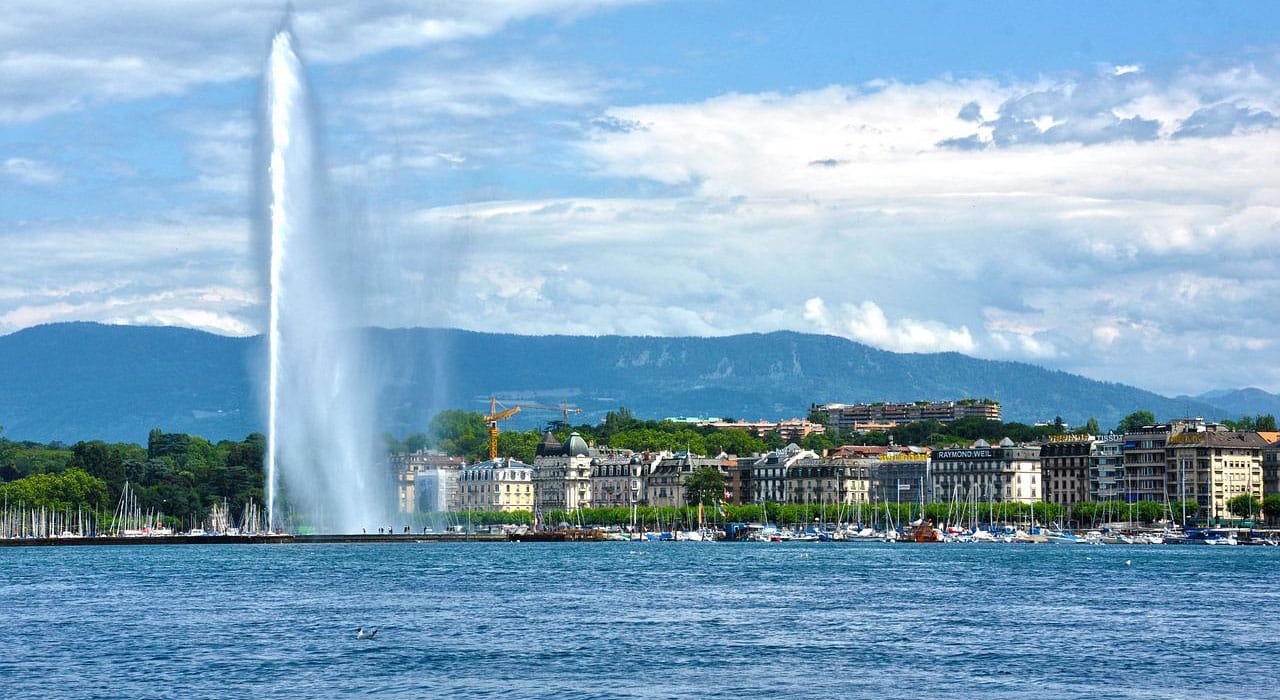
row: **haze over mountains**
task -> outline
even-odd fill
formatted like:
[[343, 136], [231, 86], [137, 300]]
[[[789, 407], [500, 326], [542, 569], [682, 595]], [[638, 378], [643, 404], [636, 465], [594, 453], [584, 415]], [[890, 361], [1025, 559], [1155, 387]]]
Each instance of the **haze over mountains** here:
[[[370, 373], [383, 390], [379, 428], [397, 435], [423, 431], [431, 415], [444, 408], [485, 409], [491, 393], [507, 401], [555, 404], [563, 399], [584, 409], [576, 419], [592, 423], [623, 404], [641, 418], [699, 415], [753, 419], [803, 416], [812, 402], [936, 400], [990, 397], [1003, 403], [1005, 419], [1032, 422], [1060, 417], [1076, 425], [1093, 415], [1105, 429], [1133, 410], [1150, 409], [1161, 419], [1194, 414], [1217, 419], [1257, 413], [1280, 413], [1280, 397], [1253, 388], [1171, 398], [1122, 384], [1100, 382], [1023, 363], [981, 360], [954, 353], [906, 354], [883, 351], [837, 337], [784, 332], [707, 338], [532, 336], [420, 329], [369, 329]], [[0, 338], [0, 424], [12, 439], [144, 441], [150, 428], [188, 432], [212, 439], [239, 438], [262, 428], [256, 379], [263, 357], [263, 339], [226, 337], [184, 328], [65, 323], [33, 327]], [[520, 415], [526, 428], [556, 417], [555, 413], [530, 411]]]

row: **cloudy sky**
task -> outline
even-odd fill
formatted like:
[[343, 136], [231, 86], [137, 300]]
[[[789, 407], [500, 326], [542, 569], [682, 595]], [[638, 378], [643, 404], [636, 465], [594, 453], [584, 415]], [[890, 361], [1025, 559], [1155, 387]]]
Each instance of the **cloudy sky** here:
[[[1280, 387], [1280, 10], [1270, 3], [631, 2], [544, 0], [516, 2], [296, 2], [295, 27], [323, 120], [326, 155], [365, 315], [373, 324], [446, 326], [525, 333], [712, 335], [785, 329], [834, 334], [895, 351], [958, 351], [979, 357], [1022, 360], [1172, 394], [1240, 386]], [[283, 2], [126, 0], [110, 3], [10, 0], [0, 12], [0, 333], [63, 320], [178, 325], [237, 335], [258, 333], [265, 318], [252, 218], [260, 75]]]

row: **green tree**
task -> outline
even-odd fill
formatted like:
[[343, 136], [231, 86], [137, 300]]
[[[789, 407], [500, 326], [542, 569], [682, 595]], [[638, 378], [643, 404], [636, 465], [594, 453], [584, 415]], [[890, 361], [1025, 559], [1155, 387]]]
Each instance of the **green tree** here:
[[1262, 507], [1263, 512], [1269, 521], [1273, 523], [1280, 521], [1280, 494], [1270, 494], [1263, 500]]
[[1116, 429], [1116, 432], [1121, 434], [1135, 431], [1144, 426], [1156, 424], [1156, 418], [1152, 412], [1145, 410], [1139, 410], [1131, 413], [1121, 420]]
[[149, 432], [148, 447], [148, 457], [154, 458], [173, 455], [177, 456], [186, 454], [190, 448], [193, 438], [187, 434], [177, 433], [164, 433], [160, 428], [154, 428]]
[[[1171, 501], [1169, 507], [1174, 520], [1182, 521], [1181, 524], [1185, 526], [1194, 521], [1199, 514], [1200, 510], [1199, 503], [1191, 498], [1183, 501]], [[1184, 507], [1185, 509], [1185, 522], [1183, 518]]]
[[628, 449], [639, 452], [644, 451], [658, 451], [667, 450], [674, 451], [675, 441], [671, 432], [649, 428], [633, 428], [615, 433], [610, 439], [609, 445], [614, 448], [621, 449]]
[[676, 432], [673, 437], [676, 451], [685, 451], [695, 454], [703, 455], [707, 453], [705, 442], [703, 436], [699, 433], [689, 429], [684, 429]]
[[1277, 425], [1275, 416], [1271, 414], [1262, 414], [1256, 417], [1255, 428], [1258, 431], [1272, 432], [1277, 431]]
[[97, 509], [104, 505], [106, 494], [106, 484], [100, 479], [96, 478], [77, 468], [71, 468], [60, 474], [37, 474], [0, 486], [0, 497], [13, 504], [21, 504], [27, 508], [45, 508], [56, 511], [80, 508]]
[[705, 436], [703, 441], [707, 450], [708, 454], [718, 454], [722, 452], [732, 455], [744, 456], [761, 453], [765, 450], [765, 442], [745, 430], [738, 428], [728, 428], [721, 430], [716, 430]]
[[807, 416], [807, 420], [812, 423], [817, 423], [829, 427], [829, 413], [814, 408], [809, 411]]
[[1139, 501], [1133, 511], [1133, 516], [1143, 523], [1150, 523], [1162, 519], [1166, 515], [1165, 504], [1154, 501]]
[[1257, 430], [1254, 418], [1246, 415], [1241, 416], [1239, 420], [1223, 419], [1223, 424], [1231, 430], [1236, 431], [1249, 432]]
[[488, 430], [482, 414], [468, 411], [452, 409], [443, 411], [435, 415], [430, 422], [428, 433], [436, 448], [448, 454], [463, 456], [474, 459], [488, 458]]
[[507, 431], [499, 434], [498, 447], [499, 456], [503, 458], [513, 458], [531, 465], [536, 455], [537, 446], [541, 439], [541, 435], [536, 431]]
[[1101, 434], [1101, 430], [1097, 421], [1094, 417], [1090, 416], [1081, 430], [1085, 433], [1096, 436]]
[[606, 439], [616, 433], [635, 429], [641, 426], [642, 422], [636, 419], [630, 409], [621, 405], [616, 411], [607, 412], [601, 426], [601, 437]]
[[725, 478], [718, 468], [710, 466], [704, 466], [698, 468], [684, 478], [684, 485], [686, 501], [692, 505], [700, 504], [707, 505], [714, 504], [723, 496], [725, 484]]
[[765, 435], [764, 440], [766, 447], [770, 450], [777, 450], [786, 447], [787, 442], [780, 432], [774, 430], [769, 432]]
[[812, 433], [800, 440], [800, 446], [804, 448], [815, 452], [821, 454], [826, 450], [834, 449], [838, 444], [833, 435], [824, 433], [822, 434]]
[[1252, 518], [1261, 512], [1263, 503], [1250, 494], [1241, 494], [1228, 500], [1227, 505], [1228, 510], [1234, 515], [1241, 518]]

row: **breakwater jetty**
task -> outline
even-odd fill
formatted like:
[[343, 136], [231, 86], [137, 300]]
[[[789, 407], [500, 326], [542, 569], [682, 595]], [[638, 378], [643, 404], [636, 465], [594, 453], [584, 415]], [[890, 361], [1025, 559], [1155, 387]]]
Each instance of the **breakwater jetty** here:
[[52, 537], [0, 538], [0, 547], [75, 546], [192, 545], [213, 545], [258, 544], [262, 545], [396, 543], [416, 544], [458, 542], [507, 542], [506, 534], [472, 533], [429, 533], [425, 534], [318, 534], [296, 535], [287, 534], [223, 535], [182, 535], [143, 537], [106, 536], [90, 537]]

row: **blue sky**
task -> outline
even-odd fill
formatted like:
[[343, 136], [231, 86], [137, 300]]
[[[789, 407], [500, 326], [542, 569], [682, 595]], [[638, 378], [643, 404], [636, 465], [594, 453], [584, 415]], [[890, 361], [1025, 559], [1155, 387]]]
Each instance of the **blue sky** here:
[[[321, 111], [331, 179], [361, 253], [350, 260], [369, 321], [383, 325], [446, 325], [491, 331], [713, 335], [784, 328], [835, 334], [900, 352], [954, 350], [982, 357], [1022, 360], [1174, 393], [1252, 385], [1280, 391], [1277, 367], [1280, 192], [1274, 175], [1280, 154], [1280, 12], [1272, 3], [614, 2], [539, 0], [525, 3], [297, 2], [295, 24]], [[182, 325], [239, 335], [261, 331], [264, 304], [252, 239], [254, 145], [262, 65], [282, 5], [250, 1], [132, 2], [120, 8], [21, 0], [7, 4], [0, 38], [0, 246], [0, 333], [63, 319]]]

